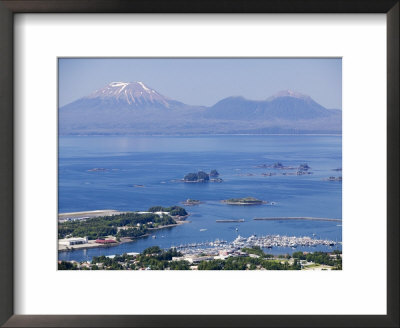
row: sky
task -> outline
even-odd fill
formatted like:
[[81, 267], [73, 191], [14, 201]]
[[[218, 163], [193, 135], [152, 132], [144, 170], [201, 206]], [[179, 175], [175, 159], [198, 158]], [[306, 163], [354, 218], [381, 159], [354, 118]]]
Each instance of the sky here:
[[59, 88], [59, 103], [60, 107], [88, 95], [112, 82], [120, 81], [125, 82], [140, 81], [163, 95], [190, 105], [212, 106], [222, 99], [232, 96], [242, 96], [248, 99], [257, 100], [263, 100], [282, 90], [291, 90], [311, 96], [314, 100], [326, 108], [335, 109], [342, 109], [342, 63], [340, 58], [279, 58], [250, 58], [245, 59], [235, 58], [216, 59], [208, 58], [195, 59], [173, 58], [169, 59], [163, 58], [60, 58], [58, 70]]

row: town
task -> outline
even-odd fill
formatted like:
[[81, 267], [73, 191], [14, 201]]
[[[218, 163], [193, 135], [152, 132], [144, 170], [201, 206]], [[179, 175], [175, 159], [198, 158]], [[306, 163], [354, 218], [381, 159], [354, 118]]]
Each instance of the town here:
[[157, 246], [152, 246], [139, 253], [128, 253], [120, 255], [116, 255], [93, 257], [92, 261], [79, 262], [73, 261], [58, 261], [58, 270], [342, 270], [342, 253], [339, 249], [331, 252], [296, 252], [291, 255], [288, 254], [275, 256], [270, 254], [266, 254], [260, 247], [256, 246], [249, 248], [238, 248], [227, 250], [216, 250], [193, 254], [180, 252], [175, 247], [164, 251]]
[[333, 241], [313, 239], [309, 237], [292, 237], [275, 235], [258, 237], [254, 235], [245, 238], [240, 236], [230, 243], [222, 240], [204, 243], [195, 243], [173, 247], [168, 250], [163, 250], [156, 246], [149, 247], [141, 253], [128, 253], [121, 255], [116, 255], [93, 257], [92, 261], [81, 262], [69, 261], [59, 262], [59, 269], [96, 270], [102, 269], [107, 270], [342, 270], [342, 254], [340, 250], [336, 249], [331, 252], [294, 252], [291, 256], [287, 254], [277, 256], [265, 253], [263, 249], [275, 247], [290, 247], [294, 249], [298, 246], [314, 246], [321, 245], [333, 247], [338, 243]]

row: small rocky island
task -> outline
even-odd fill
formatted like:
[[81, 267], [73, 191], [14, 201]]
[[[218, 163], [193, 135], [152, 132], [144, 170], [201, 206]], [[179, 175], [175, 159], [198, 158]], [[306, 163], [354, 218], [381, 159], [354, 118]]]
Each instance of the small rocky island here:
[[258, 165], [255, 167], [260, 168], [269, 168], [273, 169], [288, 170], [292, 170], [297, 168], [298, 167], [290, 166], [284, 166], [281, 162], [277, 162], [273, 164], [264, 164]]
[[311, 168], [307, 163], [303, 163], [302, 165], [301, 163], [298, 169], [300, 171], [307, 171], [311, 169]]
[[189, 206], [198, 205], [202, 203], [200, 200], [190, 199], [188, 199], [184, 202], [181, 203], [184, 205]]
[[219, 178], [218, 179], [219, 174], [217, 170], [213, 169], [209, 174], [203, 171], [200, 171], [196, 173], [189, 173], [184, 176], [183, 181], [186, 183], [196, 183], [217, 182], [223, 182], [223, 180]]
[[328, 181], [340, 181], [341, 183], [342, 179], [342, 176], [337, 177], [333, 176], [330, 176], [330, 177], [323, 180]]
[[104, 172], [109, 170], [105, 168], [91, 168], [93, 169], [89, 169], [86, 171], [91, 172]]
[[254, 198], [255, 197], [246, 197], [244, 198], [233, 198], [225, 200], [222, 200], [222, 202], [230, 205], [258, 205], [267, 204], [268, 202]]
[[[289, 170], [298, 170], [295, 172], [284, 172], [280, 174], [282, 175], [307, 175], [312, 174], [311, 169], [311, 167], [306, 163], [301, 163], [298, 167], [294, 166], [286, 166], [281, 163], [281, 162], [277, 162], [273, 164], [265, 164], [257, 165], [256, 168], [267, 168], [276, 170], [280, 170], [284, 171]], [[260, 174], [263, 176], [272, 176], [277, 174], [274, 172], [268, 172]]]
[[305, 172], [310, 170], [311, 168], [307, 163], [303, 163], [298, 166], [299, 167], [293, 166], [286, 166], [281, 163], [281, 162], [277, 162], [273, 164], [265, 164], [257, 165], [256, 168], [266, 168], [278, 170], [297, 170], [301, 172]]

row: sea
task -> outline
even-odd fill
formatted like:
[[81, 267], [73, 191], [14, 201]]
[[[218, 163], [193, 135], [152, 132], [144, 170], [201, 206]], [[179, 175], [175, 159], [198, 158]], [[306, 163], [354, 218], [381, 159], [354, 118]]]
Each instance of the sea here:
[[[58, 185], [58, 213], [107, 209], [123, 211], [144, 211], [153, 206], [167, 206], [178, 205], [184, 207], [190, 214], [185, 224], [156, 231], [149, 236], [116, 246], [59, 252], [59, 260], [87, 261], [94, 256], [141, 252], [146, 248], [155, 245], [166, 248], [187, 244], [223, 240], [230, 242], [239, 236], [246, 237], [254, 235], [308, 236], [319, 239], [328, 239], [339, 243], [334, 246], [301, 247], [293, 248], [275, 247], [265, 251], [272, 254], [290, 254], [296, 251], [331, 251], [342, 247], [342, 223], [335, 221], [308, 221], [304, 220], [280, 221], [258, 221], [253, 218], [266, 217], [308, 217], [342, 219], [342, 181], [326, 181], [329, 176], [342, 176], [342, 172], [336, 170], [342, 168], [342, 137], [338, 135], [209, 135], [203, 136], [59, 136]], [[223, 182], [185, 183], [180, 180], [188, 173], [202, 171], [209, 172], [214, 169], [218, 171]], [[309, 175], [282, 175], [297, 171], [258, 167], [264, 165], [271, 165], [278, 162], [287, 167], [296, 167], [305, 162], [311, 167]], [[221, 199], [253, 197], [270, 203], [262, 205], [241, 206], [224, 204]], [[188, 199], [200, 200], [201, 204], [187, 207], [181, 203]], [[244, 219], [244, 222], [219, 223], [215, 220]], [[263, 173], [276, 173], [265, 177]]]

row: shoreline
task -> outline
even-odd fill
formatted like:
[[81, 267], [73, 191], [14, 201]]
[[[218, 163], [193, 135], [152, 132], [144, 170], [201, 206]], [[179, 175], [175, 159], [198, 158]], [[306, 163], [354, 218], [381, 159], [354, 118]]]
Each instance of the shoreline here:
[[84, 216], [91, 218], [105, 216], [111, 216], [115, 215], [128, 213], [128, 211], [120, 211], [112, 209], [105, 209], [101, 210], [96, 210], [82, 211], [70, 212], [58, 213], [58, 220], [64, 220], [68, 218], [78, 218]]
[[[175, 220], [177, 224], [172, 224], [159, 227], [155, 228], [150, 228], [148, 229], [150, 233], [145, 234], [136, 238], [122, 237], [119, 242], [108, 244], [100, 244], [96, 243], [92, 240], [86, 244], [79, 244], [72, 246], [68, 246], [58, 245], [58, 252], [68, 252], [78, 250], [88, 249], [95, 248], [102, 248], [113, 247], [118, 246], [125, 243], [133, 242], [141, 238], [147, 237], [151, 236], [151, 232], [168, 228], [179, 226], [183, 224], [189, 223], [191, 221], [184, 221], [189, 215], [181, 217], [181, 220]], [[96, 211], [91, 211], [94, 212]], [[81, 213], [83, 212], [78, 212]]]

